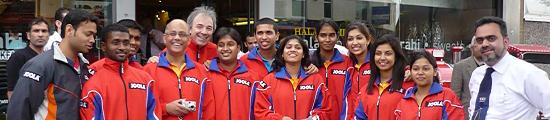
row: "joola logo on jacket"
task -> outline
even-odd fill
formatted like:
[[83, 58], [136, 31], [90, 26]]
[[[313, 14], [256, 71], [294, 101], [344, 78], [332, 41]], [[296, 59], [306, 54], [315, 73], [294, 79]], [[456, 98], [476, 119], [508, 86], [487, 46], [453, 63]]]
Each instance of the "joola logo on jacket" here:
[[250, 86], [250, 82], [245, 80], [236, 78], [234, 82], [237, 84], [241, 84], [246, 86]]
[[23, 76], [34, 80], [36, 81], [40, 81], [40, 75], [30, 72], [25, 72]]
[[371, 70], [367, 70], [363, 71], [362, 75], [370, 75], [371, 74]]
[[298, 88], [300, 90], [314, 90], [314, 85], [308, 84], [310, 85], [299, 85]]
[[129, 88], [132, 89], [139, 89], [146, 90], [146, 85], [145, 84], [137, 83], [129, 83]]
[[442, 101], [433, 101], [429, 102], [425, 105], [428, 107], [440, 107], [444, 106], [444, 102]]
[[185, 82], [195, 82], [193, 83], [199, 84], [199, 82], [196, 78], [192, 77], [185, 77]]
[[332, 72], [333, 75], [345, 75], [346, 73], [346, 71], [344, 70], [340, 70], [334, 69]]

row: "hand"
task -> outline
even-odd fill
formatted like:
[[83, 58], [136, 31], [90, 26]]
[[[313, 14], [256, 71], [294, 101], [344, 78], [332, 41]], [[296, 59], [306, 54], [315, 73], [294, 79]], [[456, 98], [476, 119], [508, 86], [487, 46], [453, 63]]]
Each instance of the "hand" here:
[[159, 57], [157, 56], [152, 56], [148, 59], [147, 63], [158, 63], [159, 61]]
[[284, 120], [292, 120], [292, 118], [285, 116], [281, 119]]
[[190, 112], [179, 103], [182, 100], [175, 100], [171, 102], [167, 104], [166, 103], [166, 108], [165, 108], [168, 114], [176, 116], [181, 116]]
[[306, 72], [306, 74], [310, 75], [313, 74], [317, 73], [319, 70], [314, 64], [310, 64], [309, 66], [305, 68]]

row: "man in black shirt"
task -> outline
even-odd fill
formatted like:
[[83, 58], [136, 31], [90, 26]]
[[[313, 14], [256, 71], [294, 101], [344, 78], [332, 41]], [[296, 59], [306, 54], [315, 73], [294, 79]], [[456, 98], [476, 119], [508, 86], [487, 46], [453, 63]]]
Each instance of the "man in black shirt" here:
[[49, 38], [49, 24], [45, 19], [41, 18], [33, 19], [28, 26], [28, 30], [26, 33], [28, 39], [28, 43], [27, 47], [18, 50], [13, 54], [12, 54], [7, 63], [8, 91], [7, 96], [8, 94], [8, 99], [10, 98], [13, 90], [16, 84], [19, 77], [19, 72], [22, 66], [29, 60], [38, 54], [42, 52], [45, 45]]

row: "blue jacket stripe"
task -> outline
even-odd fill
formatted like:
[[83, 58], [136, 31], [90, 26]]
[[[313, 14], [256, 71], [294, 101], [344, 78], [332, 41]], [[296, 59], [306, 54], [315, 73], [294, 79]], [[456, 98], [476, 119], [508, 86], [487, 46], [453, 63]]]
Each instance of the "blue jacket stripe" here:
[[442, 120], [448, 120], [448, 114], [446, 110], [446, 106], [443, 106], [442, 109]]
[[249, 111], [250, 109], [249, 114], [249, 120], [254, 120], [254, 107], [256, 92], [257, 88], [256, 83], [258, 82], [254, 82], [254, 84], [252, 86], [250, 100], [249, 109], [250, 107]]
[[355, 110], [355, 118], [353, 119], [360, 120], [367, 120], [368, 118], [364, 111], [363, 107], [363, 103], [361, 102], [359, 102], [359, 104]]
[[206, 83], [205, 85], [206, 79], [203, 79], [201, 84], [200, 97], [198, 109], [198, 120], [202, 120], [202, 112], [204, 101], [204, 94], [206, 87]]
[[148, 86], [147, 91], [147, 109], [146, 107], [147, 111], [146, 116], [147, 116], [147, 120], [157, 120], [159, 119], [157, 115], [156, 117], [155, 111], [156, 103], [157, 103], [155, 98], [154, 95], [153, 90], [152, 92], [151, 86]]
[[103, 108], [102, 97], [100, 94], [94, 93], [95, 94], [94, 97], [93, 104], [95, 109], [94, 110], [94, 117], [92, 117], [96, 120], [104, 120], [104, 112], [102, 106]]

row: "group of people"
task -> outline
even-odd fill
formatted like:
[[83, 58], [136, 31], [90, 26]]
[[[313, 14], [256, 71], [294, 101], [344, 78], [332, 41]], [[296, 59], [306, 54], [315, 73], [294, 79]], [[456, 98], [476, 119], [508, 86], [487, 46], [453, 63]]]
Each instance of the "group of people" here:
[[[29, 25], [29, 46], [16, 52], [10, 59], [18, 70], [8, 74], [10, 81], [8, 94], [10, 98], [7, 114], [8, 119], [178, 119], [284, 119], [332, 120], [367, 119], [385, 120], [394, 119], [450, 119], [455, 120], [470, 119], [533, 119], [539, 112], [550, 113], [550, 92], [542, 89], [550, 83], [545, 72], [525, 62], [512, 57], [504, 49], [508, 41], [504, 23], [500, 18], [484, 17], [477, 21], [472, 46], [481, 48], [479, 63], [486, 63], [473, 71], [468, 93], [472, 93], [472, 100], [466, 99], [440, 84], [435, 57], [425, 50], [412, 51], [408, 54], [403, 50], [397, 37], [390, 34], [374, 36], [373, 29], [359, 21], [347, 24], [342, 42], [348, 52], [340, 52], [336, 44], [339, 40], [338, 25], [330, 19], [322, 19], [316, 27], [315, 39], [320, 43], [318, 49], [310, 53], [305, 41], [298, 36], [292, 35], [280, 39], [278, 28], [273, 19], [262, 18], [255, 21], [254, 33], [243, 40], [238, 31], [230, 27], [216, 27], [216, 14], [211, 7], [201, 6], [194, 9], [186, 20], [178, 19], [171, 20], [166, 26], [162, 37], [166, 48], [150, 59], [144, 67], [132, 58], [140, 51], [140, 34], [144, 30], [136, 21], [126, 19], [104, 27], [98, 32], [97, 18], [83, 10], [67, 10], [56, 13], [56, 26], [61, 37], [59, 44], [49, 45], [50, 49], [44, 50], [48, 41], [48, 22], [42, 19], [33, 20]], [[80, 54], [90, 52], [97, 33], [99, 37], [101, 49], [106, 57], [91, 64]], [[491, 82], [487, 83], [484, 74], [496, 79], [491, 88]], [[240, 52], [243, 47], [250, 49], [247, 53]], [[471, 105], [469, 109], [462, 106], [467, 103]]]

